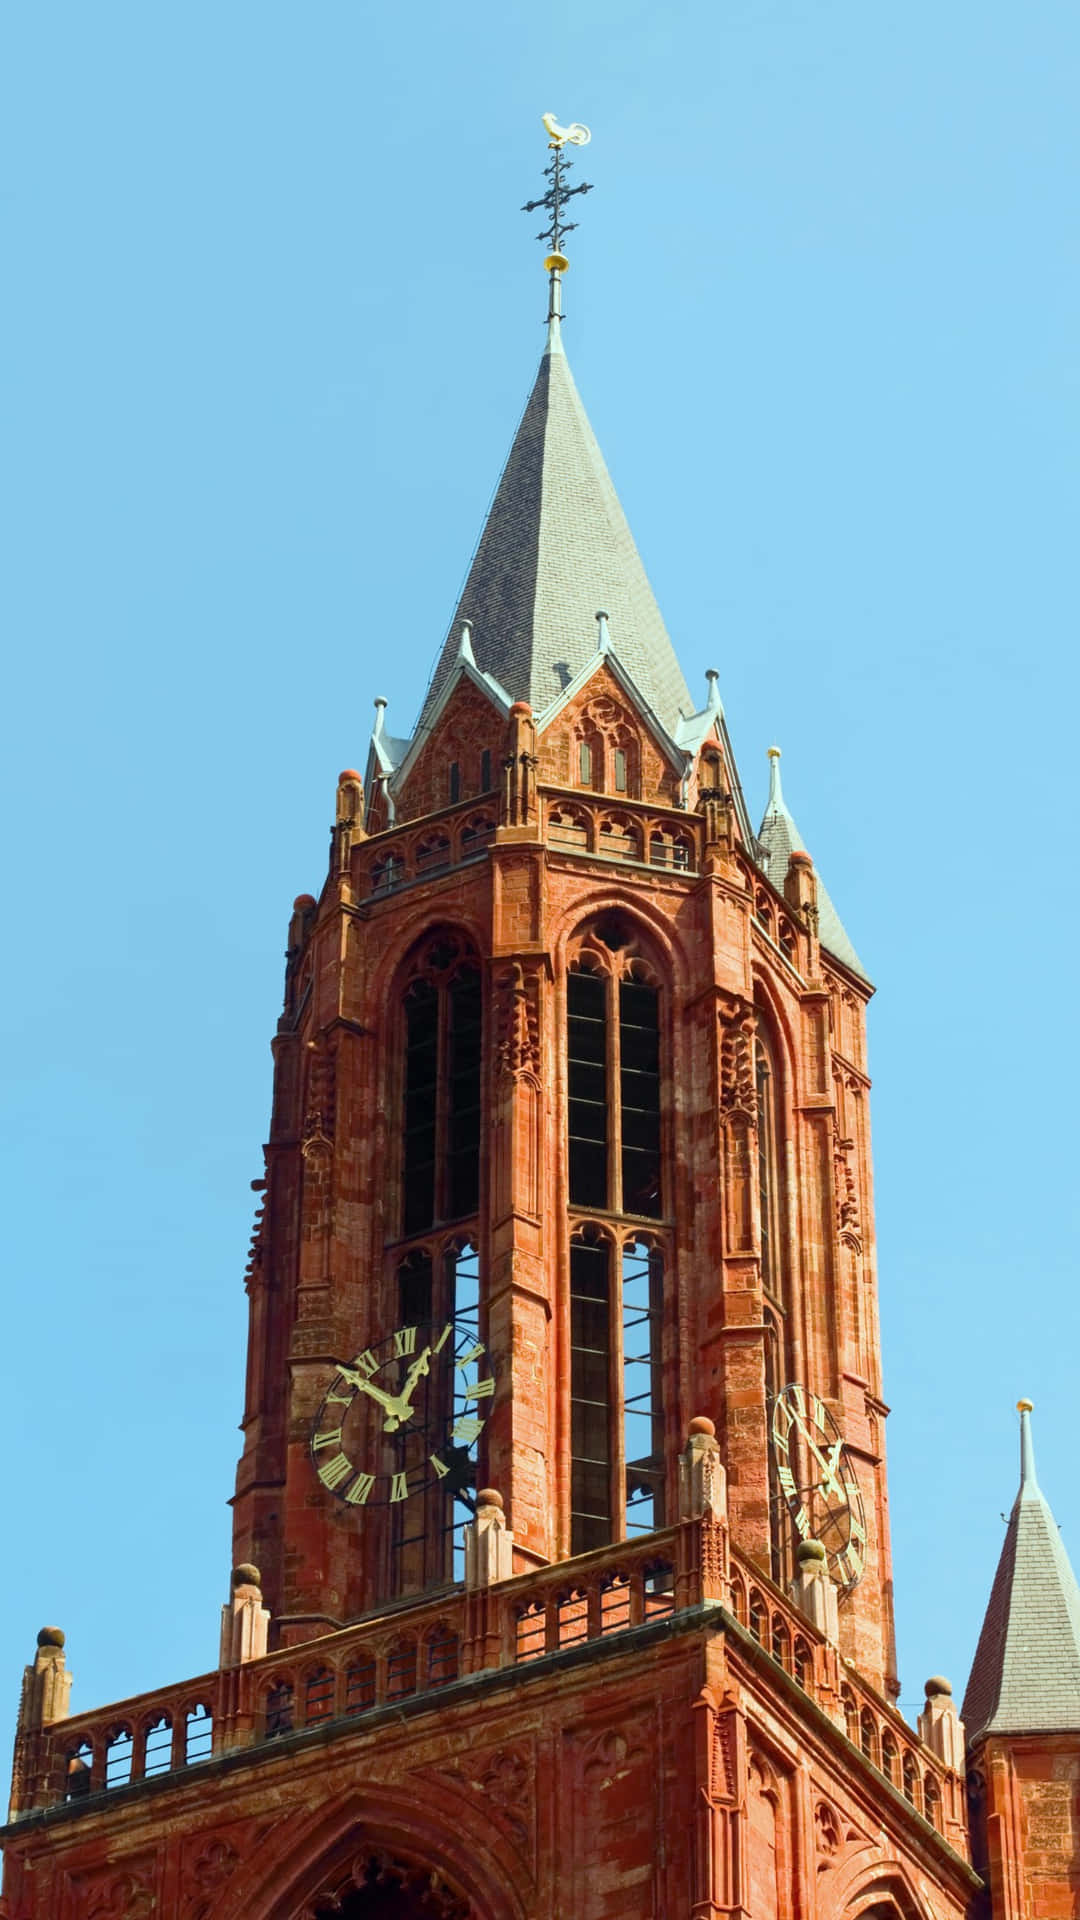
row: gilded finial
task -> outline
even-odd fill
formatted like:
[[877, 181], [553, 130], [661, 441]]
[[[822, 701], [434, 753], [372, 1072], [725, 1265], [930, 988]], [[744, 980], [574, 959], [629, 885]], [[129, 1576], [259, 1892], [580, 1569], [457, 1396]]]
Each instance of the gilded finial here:
[[576, 228], [576, 223], [563, 219], [564, 204], [570, 197], [592, 190], [588, 182], [569, 187], [566, 178], [573, 164], [563, 153], [567, 145], [583, 146], [591, 140], [590, 128], [576, 122], [563, 127], [552, 113], [541, 116], [552, 157], [544, 172], [548, 187], [543, 197], [525, 203], [522, 210], [530, 213], [542, 207], [550, 216], [550, 223], [537, 237], [549, 247], [543, 264], [549, 277], [549, 304], [548, 308], [549, 350], [559, 348], [559, 324], [562, 318], [561, 279], [570, 264], [563, 249], [563, 236]]
[[1030, 1399], [1022, 1398], [1016, 1403], [1017, 1411], [1022, 1413], [1033, 1411], [1033, 1403]]

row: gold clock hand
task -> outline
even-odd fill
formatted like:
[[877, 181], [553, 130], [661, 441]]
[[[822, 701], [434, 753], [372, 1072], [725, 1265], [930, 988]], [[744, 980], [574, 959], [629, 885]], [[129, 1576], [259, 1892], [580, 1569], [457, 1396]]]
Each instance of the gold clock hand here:
[[413, 1361], [407, 1372], [405, 1382], [398, 1397], [398, 1407], [409, 1412], [416, 1386], [420, 1377], [428, 1374], [431, 1351], [430, 1345]]
[[392, 1428], [388, 1423], [386, 1430], [394, 1431], [400, 1423], [402, 1404], [398, 1396], [392, 1395], [373, 1385], [367, 1377], [344, 1365], [338, 1365], [337, 1372], [357, 1389], [365, 1393], [385, 1409], [394, 1421]]
[[842, 1489], [832, 1469], [818, 1448], [800, 1415], [796, 1413], [794, 1417], [810, 1451], [823, 1471], [825, 1477], [821, 1483], [822, 1489], [832, 1491], [842, 1498]]

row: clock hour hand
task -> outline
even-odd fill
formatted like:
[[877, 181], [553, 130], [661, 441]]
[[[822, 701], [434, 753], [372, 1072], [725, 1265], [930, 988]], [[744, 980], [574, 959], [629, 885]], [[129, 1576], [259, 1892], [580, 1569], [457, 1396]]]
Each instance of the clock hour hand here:
[[394, 1419], [395, 1426], [399, 1424], [401, 1403], [398, 1396], [390, 1394], [377, 1387], [363, 1374], [343, 1364], [339, 1364], [337, 1370], [341, 1377], [356, 1389], [365, 1393], [385, 1409]]

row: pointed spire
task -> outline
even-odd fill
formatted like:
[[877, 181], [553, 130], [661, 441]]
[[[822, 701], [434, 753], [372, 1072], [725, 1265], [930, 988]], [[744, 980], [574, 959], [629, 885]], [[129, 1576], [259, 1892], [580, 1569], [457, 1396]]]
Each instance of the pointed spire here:
[[476, 663], [471, 640], [471, 624], [465, 620], [462, 624], [457, 654], [457, 659], [475, 667]]
[[[784, 799], [780, 771], [781, 750], [777, 745], [768, 749], [770, 768], [769, 798], [758, 836], [764, 857], [765, 869], [772, 884], [782, 891], [790, 857], [794, 851], [806, 852], [805, 845], [795, 821]], [[817, 878], [817, 899], [821, 947], [863, 978], [868, 978], [819, 874]]]
[[709, 669], [705, 672], [708, 685], [708, 691], [706, 705], [706, 711], [710, 713], [722, 713], [723, 709], [719, 691], [719, 675], [717, 669]]
[[670, 735], [695, 708], [624, 514], [580, 398], [562, 346], [546, 350], [499, 483], [417, 723], [425, 728], [458, 658], [462, 622], [471, 623], [471, 644], [479, 670], [493, 675], [511, 699], [527, 699], [539, 720], [596, 652], [595, 609], [607, 609], [619, 659]]
[[969, 1742], [984, 1734], [1029, 1734], [1057, 1731], [1080, 1732], [1080, 1590], [1051, 1511], [1037, 1481], [1030, 1424], [1031, 1401], [1020, 1402], [1021, 1477], [971, 1671], [963, 1707]]
[[612, 644], [608, 624], [608, 616], [606, 612], [598, 611], [595, 616], [598, 627], [598, 650], [603, 653], [610, 653]]

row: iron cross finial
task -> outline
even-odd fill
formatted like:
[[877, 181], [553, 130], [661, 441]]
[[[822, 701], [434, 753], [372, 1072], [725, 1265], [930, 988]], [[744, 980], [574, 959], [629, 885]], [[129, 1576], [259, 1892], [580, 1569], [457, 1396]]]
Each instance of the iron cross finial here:
[[525, 203], [523, 211], [532, 212], [541, 208], [550, 214], [549, 224], [536, 236], [550, 248], [544, 263], [549, 275], [549, 324], [561, 319], [561, 276], [569, 264], [562, 249], [565, 235], [576, 228], [576, 222], [567, 222], [563, 216], [565, 203], [570, 197], [591, 191], [591, 183], [568, 186], [566, 178], [573, 164], [563, 153], [567, 145], [583, 146], [591, 140], [590, 128], [576, 122], [563, 127], [552, 113], [542, 115], [552, 157], [544, 172], [548, 185], [543, 197]]

